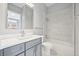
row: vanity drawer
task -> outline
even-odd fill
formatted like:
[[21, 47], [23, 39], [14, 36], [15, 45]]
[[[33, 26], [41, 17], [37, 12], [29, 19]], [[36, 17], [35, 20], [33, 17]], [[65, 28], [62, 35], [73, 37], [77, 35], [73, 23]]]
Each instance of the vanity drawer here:
[[3, 50], [0, 50], [0, 56], [3, 56]]
[[24, 51], [24, 44], [20, 44], [15, 46], [14, 46], [4, 49], [4, 56], [14, 56]]
[[33, 46], [38, 44], [41, 43], [41, 38], [37, 38], [39, 39], [32, 40], [28, 42], [26, 42], [26, 50], [32, 47]]

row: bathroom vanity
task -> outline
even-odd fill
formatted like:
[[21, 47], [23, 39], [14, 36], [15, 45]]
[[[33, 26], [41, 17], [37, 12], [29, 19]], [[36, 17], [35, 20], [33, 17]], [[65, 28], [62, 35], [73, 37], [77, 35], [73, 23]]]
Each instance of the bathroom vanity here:
[[[32, 37], [28, 38], [22, 38], [24, 39], [20, 38], [22, 39], [17, 39], [12, 42], [12, 40], [15, 38], [11, 39], [6, 39], [2, 41], [1, 40], [0, 47], [0, 56], [41, 56], [42, 55], [41, 51], [42, 53], [41, 49], [42, 51], [41, 47], [42, 41], [42, 37], [41, 36], [33, 35]], [[11, 40], [11, 41], [10, 42], [10, 40]]]
[[[0, 56], [41, 56], [41, 48], [42, 40], [42, 36], [38, 35], [25, 35], [28, 33], [34, 32], [32, 31], [33, 29], [33, 9], [29, 7], [29, 6], [24, 3], [19, 4], [15, 3], [9, 3], [7, 4], [0, 4], [1, 12], [2, 10], [1, 15], [2, 13], [1, 19], [2, 17], [1, 22], [2, 23], [1, 30], [2, 28], [1, 33], [7, 32], [8, 34], [7, 33], [7, 37], [5, 33], [3, 36], [2, 38], [0, 34]], [[21, 33], [19, 32], [21, 35], [22, 34], [24, 34], [19, 36], [20, 37], [16, 36], [18, 37], [14, 36], [16, 37], [11, 37], [11, 33], [12, 35], [17, 35], [14, 33], [18, 33], [18, 32], [18, 31], [22, 31], [21, 32]], [[11, 25], [9, 24], [14, 25], [10, 27], [8, 26], [7, 25]], [[6, 17], [7, 17], [7, 21], [6, 22]], [[8, 35], [9, 34], [10, 32], [10, 35]], [[3, 20], [5, 21], [2, 21]], [[10, 21], [12, 22], [9, 22]], [[6, 26], [5, 24], [6, 23]], [[2, 27], [3, 26], [5, 27]]]

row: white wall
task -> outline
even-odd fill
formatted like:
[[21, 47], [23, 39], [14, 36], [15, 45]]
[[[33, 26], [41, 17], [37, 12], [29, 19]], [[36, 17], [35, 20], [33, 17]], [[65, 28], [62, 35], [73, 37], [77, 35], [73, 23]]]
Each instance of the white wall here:
[[76, 3], [75, 6], [75, 17], [76, 15], [75, 20], [75, 26], [76, 24], [75, 30], [76, 28], [75, 35], [76, 36], [75, 39], [76, 46], [75, 44], [76, 48], [76, 52], [75, 50], [77, 56], [79, 56], [79, 3]]
[[73, 47], [74, 42], [73, 44], [74, 40], [74, 29], [73, 24], [74, 26], [73, 13], [73, 4], [62, 3], [58, 4], [60, 3], [56, 4], [55, 4], [48, 8], [48, 17], [47, 15], [48, 19], [48, 24], [47, 29], [48, 41], [50, 41], [50, 42], [54, 40], [57, 41], [63, 42], [64, 44], [64, 42], [67, 43], [71, 44]]
[[22, 28], [27, 29], [33, 29], [33, 9], [27, 6], [24, 6], [23, 9], [23, 13], [22, 24]]
[[6, 18], [7, 14], [7, 4], [5, 3], [0, 3], [0, 32], [4, 32], [6, 29], [6, 21], [7, 19], [6, 20], [7, 16]]

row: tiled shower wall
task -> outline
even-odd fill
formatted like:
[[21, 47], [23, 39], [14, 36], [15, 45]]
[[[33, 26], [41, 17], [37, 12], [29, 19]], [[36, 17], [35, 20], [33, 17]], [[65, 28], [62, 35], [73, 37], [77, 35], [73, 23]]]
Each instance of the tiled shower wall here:
[[69, 4], [65, 3], [67, 4], [62, 3], [58, 4], [60, 3], [57, 4], [54, 4], [54, 5], [48, 8], [48, 28], [47, 26], [48, 39], [50, 39], [50, 41], [54, 40], [58, 40], [64, 42], [66, 42], [70, 44], [73, 44], [74, 38], [73, 39], [74, 33], [72, 32], [74, 32], [73, 28], [74, 30], [73, 25], [74, 27], [73, 13], [73, 4]]
[[[48, 8], [48, 13], [47, 18], [48, 16], [47, 30], [47, 34], [48, 38], [47, 41], [51, 42], [55, 49], [58, 55], [74, 55], [74, 7], [72, 3], [58, 3], [53, 5], [49, 7]], [[65, 52], [66, 50], [67, 52], [68, 53]]]

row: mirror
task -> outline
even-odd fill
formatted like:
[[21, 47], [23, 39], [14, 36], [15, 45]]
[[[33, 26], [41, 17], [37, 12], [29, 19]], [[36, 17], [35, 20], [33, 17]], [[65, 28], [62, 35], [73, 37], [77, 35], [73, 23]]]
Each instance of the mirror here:
[[7, 29], [12, 31], [21, 30], [28, 30], [33, 29], [33, 9], [26, 4], [24, 3], [8, 3], [7, 16]]

